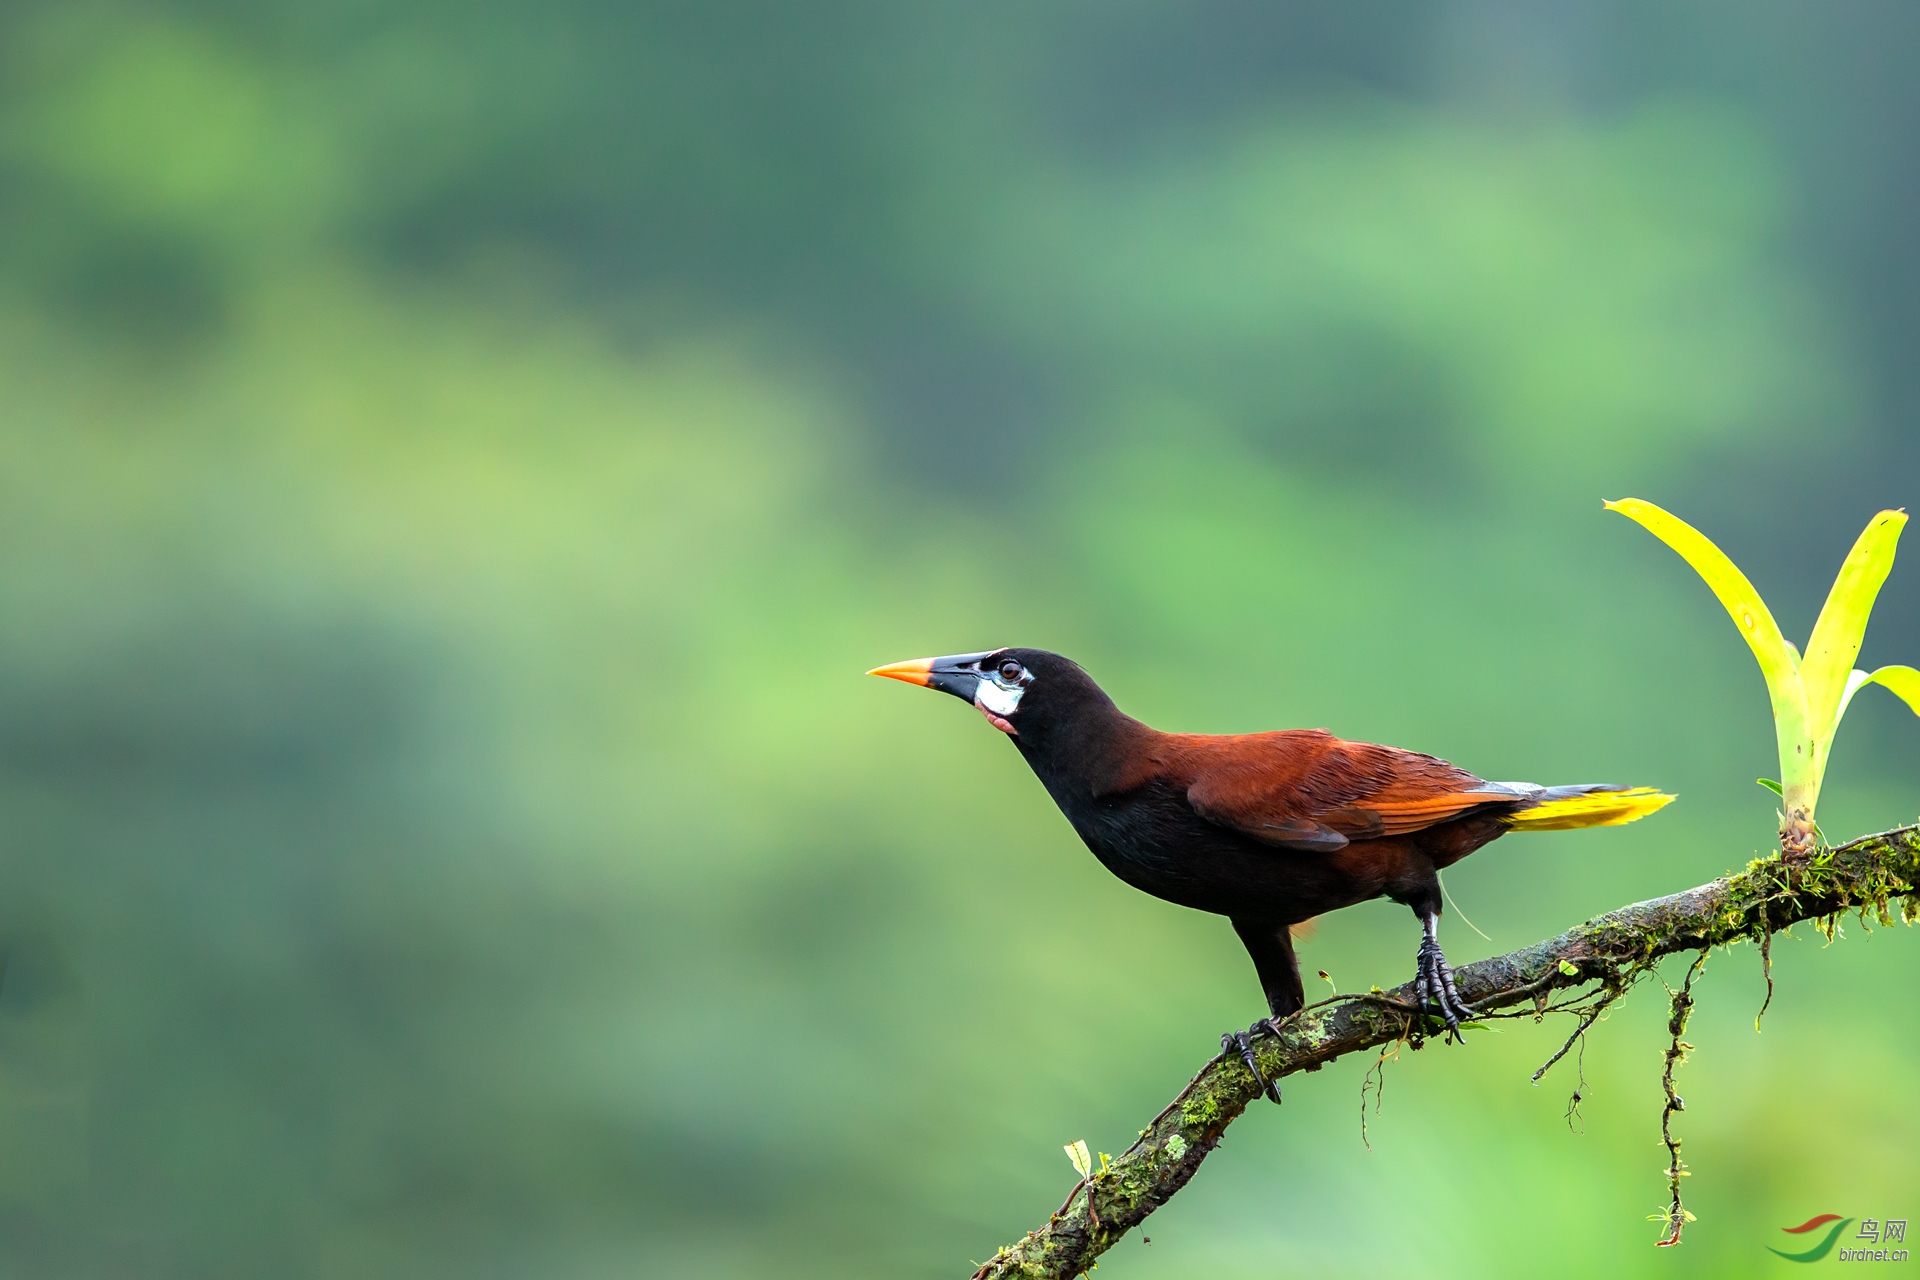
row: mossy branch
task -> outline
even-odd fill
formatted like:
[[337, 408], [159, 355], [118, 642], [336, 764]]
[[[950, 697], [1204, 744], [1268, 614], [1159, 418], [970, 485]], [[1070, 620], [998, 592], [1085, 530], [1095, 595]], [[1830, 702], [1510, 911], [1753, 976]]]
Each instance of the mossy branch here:
[[[1858, 910], [1891, 924], [1894, 903], [1908, 922], [1920, 917], [1920, 826], [1866, 836], [1795, 863], [1769, 858], [1704, 886], [1609, 912], [1552, 939], [1459, 968], [1455, 977], [1461, 996], [1483, 1014], [1531, 1001], [1543, 1008], [1551, 991], [1599, 982], [1603, 992], [1618, 993], [1668, 954], [1703, 951], [1745, 939], [1761, 940], [1797, 922]], [[1234, 1120], [1261, 1095], [1255, 1080], [1235, 1055], [1213, 1059], [1143, 1131], [1133, 1148], [1091, 1177], [1050, 1220], [979, 1267], [974, 1280], [1071, 1280], [1185, 1185]], [[1349, 1053], [1408, 1039], [1417, 1047], [1432, 1027], [1416, 1010], [1411, 982], [1392, 991], [1339, 997], [1310, 1006], [1282, 1024], [1281, 1034], [1255, 1040], [1259, 1065], [1270, 1079], [1312, 1070]]]

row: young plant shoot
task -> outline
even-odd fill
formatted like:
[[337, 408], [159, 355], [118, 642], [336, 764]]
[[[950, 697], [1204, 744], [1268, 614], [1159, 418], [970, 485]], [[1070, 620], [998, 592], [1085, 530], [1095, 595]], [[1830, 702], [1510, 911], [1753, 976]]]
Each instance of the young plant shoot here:
[[1759, 662], [1772, 703], [1779, 754], [1782, 852], [1800, 860], [1812, 854], [1819, 836], [1814, 816], [1834, 734], [1854, 693], [1867, 682], [1885, 685], [1920, 715], [1920, 671], [1900, 664], [1867, 672], [1853, 668], [1871, 610], [1892, 565], [1899, 535], [1908, 517], [1902, 510], [1883, 510], [1870, 521], [1843, 564], [1814, 627], [1804, 656], [1784, 637], [1763, 600], [1747, 578], [1715, 544], [1685, 522], [1649, 502], [1628, 498], [1603, 504], [1641, 524], [1686, 559], [1721, 601]]

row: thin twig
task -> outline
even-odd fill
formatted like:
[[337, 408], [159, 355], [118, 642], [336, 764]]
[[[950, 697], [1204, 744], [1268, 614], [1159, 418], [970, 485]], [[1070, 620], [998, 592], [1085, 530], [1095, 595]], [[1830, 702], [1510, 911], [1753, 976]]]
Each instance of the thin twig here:
[[1615, 986], [1609, 985], [1599, 999], [1587, 1012], [1574, 1031], [1561, 1046], [1532, 1074], [1531, 1083], [1537, 1085], [1547, 1072], [1573, 1048], [1576, 1041], [1580, 1040], [1611, 1004], [1625, 992], [1625, 985]]

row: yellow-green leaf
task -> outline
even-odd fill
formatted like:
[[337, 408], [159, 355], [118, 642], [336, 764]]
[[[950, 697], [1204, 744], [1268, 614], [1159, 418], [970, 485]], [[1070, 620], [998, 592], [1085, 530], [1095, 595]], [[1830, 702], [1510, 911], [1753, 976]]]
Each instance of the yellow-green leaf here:
[[1633, 519], [1666, 543], [1691, 565], [1719, 599], [1757, 659], [1766, 680], [1775, 720], [1783, 787], [1788, 808], [1804, 806], [1810, 812], [1817, 789], [1814, 754], [1805, 693], [1797, 656], [1785, 639], [1757, 591], [1741, 571], [1711, 541], [1683, 521], [1651, 503], [1629, 498], [1605, 503], [1605, 507]]
[[1091, 1175], [1092, 1163], [1090, 1151], [1084, 1140], [1078, 1140], [1070, 1144], [1065, 1145], [1064, 1149], [1075, 1169], [1084, 1180]]
[[1920, 714], [1920, 670], [1904, 665], [1892, 665], [1879, 668], [1870, 674], [1857, 671], [1853, 674], [1859, 678], [1857, 682], [1849, 681], [1848, 696], [1860, 686], [1869, 683], [1877, 683], [1889, 689], [1902, 699], [1916, 714]]
[[1849, 674], [1835, 713], [1835, 721], [1836, 727], [1845, 714], [1847, 708], [1856, 692], [1870, 680], [1870, 673], [1859, 669], [1854, 669]]
[[1837, 576], [1815, 626], [1800, 668], [1805, 693], [1809, 729], [1815, 750], [1810, 799], [1817, 799], [1835, 733], [1848, 692], [1849, 676], [1877, 595], [1890, 571], [1906, 514], [1897, 510], [1883, 510], [1874, 517], [1857, 540]]

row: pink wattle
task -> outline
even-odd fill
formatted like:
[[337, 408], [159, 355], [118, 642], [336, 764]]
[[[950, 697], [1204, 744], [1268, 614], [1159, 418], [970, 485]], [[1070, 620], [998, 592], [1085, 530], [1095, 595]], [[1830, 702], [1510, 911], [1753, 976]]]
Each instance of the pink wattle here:
[[988, 722], [1001, 731], [1009, 735], [1017, 736], [1017, 730], [1005, 719], [997, 715], [980, 704], [976, 703], [977, 707]]

